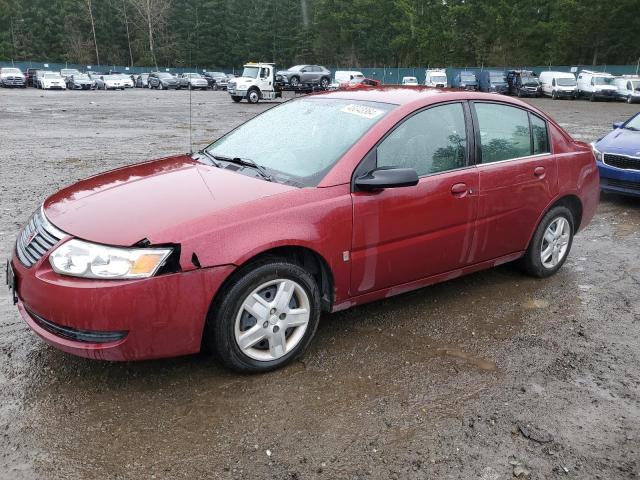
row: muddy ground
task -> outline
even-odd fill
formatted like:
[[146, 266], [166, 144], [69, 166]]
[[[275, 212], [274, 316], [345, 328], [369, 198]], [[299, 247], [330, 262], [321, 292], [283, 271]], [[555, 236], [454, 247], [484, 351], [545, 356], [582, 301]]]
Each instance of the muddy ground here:
[[[640, 468], [640, 201], [605, 195], [592, 225], [577, 237], [566, 265], [553, 279], [531, 280], [509, 265], [333, 315], [324, 316], [311, 349], [302, 360], [276, 373], [245, 377], [226, 372], [205, 355], [141, 363], [105, 363], [72, 357], [45, 345], [21, 320], [6, 291], [0, 298], [0, 479], [169, 479], [230, 478], [303, 479], [318, 478], [481, 479], [532, 478], [617, 479], [638, 478]], [[45, 197], [70, 182], [114, 167], [189, 149], [188, 91], [44, 92], [0, 89], [0, 258], [8, 257], [20, 226]], [[534, 100], [579, 139], [590, 141], [607, 132], [612, 121], [623, 119], [639, 109], [625, 104]], [[271, 105], [233, 104], [224, 92], [193, 92], [193, 140], [199, 146]]]

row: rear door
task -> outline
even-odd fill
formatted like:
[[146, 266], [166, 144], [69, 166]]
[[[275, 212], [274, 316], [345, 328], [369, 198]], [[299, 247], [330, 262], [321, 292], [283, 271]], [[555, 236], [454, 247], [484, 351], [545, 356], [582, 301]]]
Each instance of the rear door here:
[[480, 188], [477, 232], [470, 256], [473, 263], [494, 259], [526, 249], [538, 218], [558, 192], [558, 176], [556, 159], [552, 154], [547, 125], [543, 119], [523, 108], [499, 103], [473, 102], [474, 122], [476, 126], [477, 161]]
[[351, 260], [352, 267], [351, 292], [353, 296], [409, 282], [459, 268], [467, 264], [473, 237], [477, 208], [478, 171], [470, 162], [470, 153], [474, 140], [470, 130], [471, 118], [467, 103], [455, 102], [433, 106], [414, 113], [397, 125], [367, 156], [354, 175], [365, 173], [377, 167], [391, 167], [414, 168], [421, 177], [417, 186], [370, 192], [353, 192], [354, 225]]

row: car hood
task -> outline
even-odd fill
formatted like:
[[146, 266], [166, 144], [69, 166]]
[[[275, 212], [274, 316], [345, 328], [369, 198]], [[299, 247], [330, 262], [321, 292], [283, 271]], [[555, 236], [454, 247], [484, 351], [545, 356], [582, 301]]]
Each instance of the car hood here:
[[180, 243], [186, 227], [217, 213], [297, 188], [263, 180], [220, 168], [199, 163], [186, 154], [118, 169], [92, 177], [65, 188], [47, 199], [44, 204], [44, 210], [48, 219], [60, 229], [72, 235], [89, 241], [118, 246], [130, 246], [146, 238], [153, 244]]
[[621, 128], [614, 130], [598, 141], [596, 145], [599, 150], [603, 152], [616, 153], [633, 156], [640, 157], [640, 132]]

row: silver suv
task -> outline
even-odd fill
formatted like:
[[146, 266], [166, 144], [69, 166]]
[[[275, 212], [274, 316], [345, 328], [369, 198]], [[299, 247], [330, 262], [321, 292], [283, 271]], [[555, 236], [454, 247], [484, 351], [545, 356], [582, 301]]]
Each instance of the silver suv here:
[[286, 70], [277, 72], [277, 75], [281, 76], [283, 81], [293, 87], [296, 87], [301, 84], [315, 84], [319, 85], [323, 88], [327, 88], [330, 84], [331, 72], [325, 67], [317, 65], [296, 65]]

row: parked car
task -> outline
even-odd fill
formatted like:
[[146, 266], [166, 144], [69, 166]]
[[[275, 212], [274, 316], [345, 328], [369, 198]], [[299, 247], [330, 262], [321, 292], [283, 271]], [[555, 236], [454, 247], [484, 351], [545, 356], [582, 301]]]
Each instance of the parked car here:
[[505, 94], [508, 93], [508, 86], [504, 72], [500, 71], [484, 70], [476, 73], [479, 91]]
[[640, 102], [640, 76], [634, 75], [624, 75], [614, 80], [617, 91], [617, 98], [624, 100], [629, 104], [637, 102]]
[[377, 87], [381, 85], [381, 81], [374, 79], [363, 77], [357, 77], [347, 82], [342, 82], [339, 86], [339, 90], [351, 90], [369, 87]]
[[73, 75], [79, 75], [81, 72], [79, 70], [66, 68], [67, 69], [62, 69], [60, 70], [60, 74], [65, 80], [66, 81]]
[[469, 90], [473, 91], [478, 90], [478, 83], [476, 79], [475, 73], [472, 71], [459, 71], [453, 78], [451, 84], [452, 88], [464, 90]]
[[104, 74], [92, 76], [93, 81], [94, 79], [96, 89], [107, 90], [124, 90], [125, 88], [122, 77], [119, 75], [111, 75]]
[[554, 99], [568, 98], [574, 100], [577, 96], [577, 83], [574, 73], [551, 71], [544, 71], [540, 73], [539, 79], [541, 84], [541, 91], [542, 95], [546, 95]]
[[318, 85], [323, 88], [327, 88], [331, 82], [331, 72], [325, 67], [317, 65], [297, 65], [289, 68], [288, 70], [278, 71], [277, 74], [281, 76], [284, 83], [288, 83], [292, 87], [296, 87], [301, 84], [313, 84]]
[[338, 87], [341, 83], [348, 83], [354, 80], [360, 79], [364, 79], [365, 77], [363, 73], [359, 71], [336, 71], [334, 75], [334, 80], [332, 86]]
[[[239, 371], [261, 372], [281, 367], [301, 355], [313, 338], [322, 312], [338, 311], [516, 260], [534, 277], [549, 277], [557, 272], [568, 257], [574, 234], [588, 225], [598, 205], [599, 176], [591, 146], [575, 140], [543, 112], [517, 99], [469, 92], [443, 91], [425, 95], [421, 89], [380, 88], [349, 92], [336, 92], [300, 97], [266, 110], [195, 154], [184, 154], [116, 169], [74, 184], [49, 197], [20, 231], [8, 269], [8, 281], [21, 315], [35, 332], [51, 345], [73, 354], [96, 359], [128, 361], [191, 354], [206, 344], [226, 366]], [[282, 128], [298, 124], [306, 128]]]
[[209, 86], [208, 80], [198, 73], [183, 73], [177, 76], [178, 88], [197, 89], [203, 90], [207, 90]]
[[35, 75], [35, 86], [40, 89], [42, 89], [42, 79], [45, 74], [52, 73], [57, 73], [49, 70], [37, 70]]
[[149, 73], [142, 73], [136, 76], [135, 85], [136, 88], [147, 88], [148, 86], [148, 81]]
[[424, 85], [429, 87], [444, 88], [448, 86], [448, 82], [445, 70], [441, 69], [428, 69], [425, 73], [425, 81]]
[[57, 72], [43, 72], [39, 79], [40, 88], [44, 90], [66, 90], [66, 84], [64, 78]]
[[122, 84], [125, 88], [134, 88], [134, 82], [131, 77], [130, 75], [123, 73], [120, 73], [116, 74], [111, 74], [111, 76], [115, 77], [120, 79]]
[[67, 78], [66, 83], [67, 89], [72, 90], [87, 90], [96, 89], [96, 84], [87, 74], [79, 73], [77, 74], [73, 74]]
[[414, 86], [418, 86], [419, 85], [418, 80], [415, 76], [404, 76], [402, 80], [402, 85]]
[[2, 67], [0, 70], [0, 87], [15, 87], [26, 88], [26, 78], [22, 72], [19, 68], [7, 67]]
[[626, 121], [613, 123], [613, 131], [602, 138], [593, 143], [593, 148], [600, 174], [602, 191], [635, 196], [640, 196], [640, 113], [637, 113]]
[[507, 72], [507, 82], [509, 90], [509, 94], [518, 96], [519, 97], [539, 97], [541, 94], [541, 89], [540, 82], [534, 72], [527, 70], [511, 70]]
[[598, 72], [587, 70], [582, 70], [578, 75], [577, 81], [578, 95], [580, 97], [587, 97], [591, 101], [596, 101], [600, 99], [614, 99], [617, 94], [617, 89], [614, 81], [615, 77], [609, 73], [603, 72]]
[[27, 68], [26, 72], [25, 73], [26, 81], [26, 85], [32, 87], [37, 87], [36, 77], [39, 70], [40, 69], [32, 68]]
[[148, 84], [148, 88], [153, 89], [158, 89], [162, 90], [167, 89], [178, 89], [178, 84], [177, 80], [174, 76], [167, 72], [151, 72], [147, 80]]
[[225, 73], [221, 72], [205, 72], [203, 75], [207, 81], [209, 86], [214, 90], [226, 90], [229, 82], [229, 77]]

